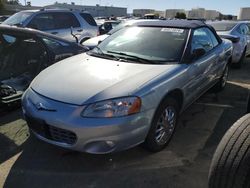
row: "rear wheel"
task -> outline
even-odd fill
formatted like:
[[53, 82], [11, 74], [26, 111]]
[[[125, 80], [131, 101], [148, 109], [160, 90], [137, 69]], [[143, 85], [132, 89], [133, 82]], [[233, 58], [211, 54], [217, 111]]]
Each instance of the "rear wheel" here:
[[239, 120], [230, 128], [222, 139], [214, 154], [210, 168], [209, 177], [209, 188], [250, 188], [250, 114], [243, 117]]
[[234, 68], [241, 68], [242, 65], [245, 59], [246, 53], [246, 48], [245, 48], [242, 54], [240, 59], [237, 63], [233, 64], [232, 64]]
[[220, 79], [216, 85], [214, 86], [213, 90], [214, 92], [218, 92], [222, 91], [225, 87], [227, 82], [229, 73], [229, 68], [227, 64]]
[[179, 112], [179, 106], [177, 102], [174, 98], [170, 97], [169, 97], [163, 101], [157, 109], [152, 122], [150, 130], [144, 143], [144, 146], [149, 150], [153, 152], [156, 152], [160, 151], [165, 148], [171, 139], [176, 127], [178, 114]]

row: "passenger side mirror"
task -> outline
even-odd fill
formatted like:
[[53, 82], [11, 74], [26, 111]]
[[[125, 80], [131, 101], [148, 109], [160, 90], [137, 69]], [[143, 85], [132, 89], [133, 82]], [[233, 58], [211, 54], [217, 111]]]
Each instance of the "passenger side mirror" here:
[[196, 48], [198, 49], [194, 49], [192, 55], [193, 59], [196, 59], [204, 55], [205, 55], [206, 52], [204, 48]]

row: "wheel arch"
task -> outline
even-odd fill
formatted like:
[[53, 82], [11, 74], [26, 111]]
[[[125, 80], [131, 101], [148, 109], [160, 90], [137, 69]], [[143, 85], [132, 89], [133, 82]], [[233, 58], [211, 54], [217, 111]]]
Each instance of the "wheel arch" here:
[[162, 98], [160, 101], [160, 103], [159, 103], [157, 108], [169, 97], [171, 97], [175, 99], [178, 104], [179, 108], [179, 111], [181, 111], [183, 107], [184, 97], [183, 91], [181, 89], [177, 88], [172, 90], [171, 90], [166, 93]]

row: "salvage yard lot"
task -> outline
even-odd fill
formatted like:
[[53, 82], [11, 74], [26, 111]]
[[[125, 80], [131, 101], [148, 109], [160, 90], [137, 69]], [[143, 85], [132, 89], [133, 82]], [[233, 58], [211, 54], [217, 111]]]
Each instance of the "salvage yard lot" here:
[[216, 95], [212, 93], [207, 93], [191, 106], [181, 115], [176, 132], [168, 147], [161, 152], [157, 153], [149, 153], [140, 146], [129, 150], [113, 154], [103, 155], [92, 155], [64, 150], [40, 141], [33, 136], [30, 136], [26, 123], [22, 118], [21, 110], [17, 110], [6, 113], [6, 112], [0, 114], [0, 187], [99, 187], [187, 187], [207, 187], [207, 176], [211, 158], [216, 147], [221, 138], [228, 128], [239, 118], [245, 113], [247, 96], [250, 88], [250, 59], [248, 58], [242, 69], [231, 69], [230, 74], [229, 83], [224, 91]]

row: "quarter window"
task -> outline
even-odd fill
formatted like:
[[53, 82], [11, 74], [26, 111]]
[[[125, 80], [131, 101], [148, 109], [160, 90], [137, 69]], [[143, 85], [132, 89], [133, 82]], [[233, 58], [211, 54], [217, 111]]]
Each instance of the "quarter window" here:
[[86, 13], [80, 13], [80, 16], [89, 24], [93, 26], [97, 26], [96, 22], [95, 21], [91, 15]]

